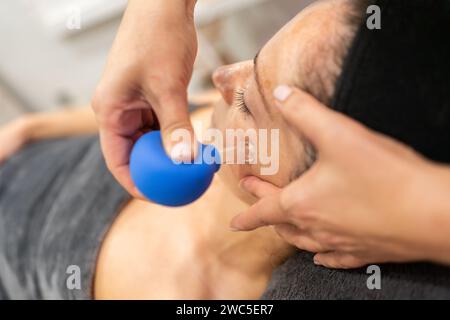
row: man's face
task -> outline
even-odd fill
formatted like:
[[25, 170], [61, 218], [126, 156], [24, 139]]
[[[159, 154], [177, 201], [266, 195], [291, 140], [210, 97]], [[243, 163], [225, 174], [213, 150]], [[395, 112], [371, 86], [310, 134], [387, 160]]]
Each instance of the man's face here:
[[[345, 10], [338, 0], [332, 0], [319, 2], [304, 10], [278, 32], [262, 49], [254, 61], [246, 61], [232, 65], [219, 68], [213, 75], [214, 84], [221, 93], [223, 100], [216, 105], [212, 120], [212, 127], [219, 129], [223, 132], [227, 129], [267, 129], [270, 137], [270, 130], [279, 129], [279, 169], [275, 174], [266, 176], [261, 175], [261, 165], [258, 158], [256, 164], [224, 165], [222, 169], [222, 176], [230, 187], [248, 202], [252, 202], [251, 198], [239, 191], [237, 187], [239, 181], [246, 176], [255, 176], [281, 187], [287, 185], [295, 172], [301, 172], [306, 169], [305, 158], [305, 147], [298, 132], [291, 128], [280, 115], [274, 104], [272, 93], [276, 86], [280, 84], [302, 84], [304, 71], [310, 61], [314, 61], [314, 53], [326, 46], [327, 39], [326, 32], [334, 27], [331, 18], [337, 14], [336, 10]], [[268, 146], [270, 150], [274, 146]]]

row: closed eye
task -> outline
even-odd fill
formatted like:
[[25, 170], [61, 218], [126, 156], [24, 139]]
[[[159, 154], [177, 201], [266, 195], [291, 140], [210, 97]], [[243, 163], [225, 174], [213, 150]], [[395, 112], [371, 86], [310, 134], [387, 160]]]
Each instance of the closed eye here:
[[251, 114], [251, 113], [246, 104], [245, 101], [244, 97], [245, 91], [243, 88], [237, 88], [234, 93], [234, 104], [237, 109], [247, 115]]

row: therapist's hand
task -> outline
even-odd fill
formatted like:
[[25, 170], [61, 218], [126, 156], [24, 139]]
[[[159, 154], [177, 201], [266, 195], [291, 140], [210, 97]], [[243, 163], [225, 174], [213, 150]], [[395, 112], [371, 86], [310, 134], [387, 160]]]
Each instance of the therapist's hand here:
[[[179, 160], [189, 160], [195, 156], [195, 138], [188, 114], [187, 87], [190, 80], [197, 51], [197, 40], [193, 17], [195, 0], [179, 0], [175, 1], [159, 0], [130, 0], [114, 43], [110, 53], [106, 68], [100, 83], [97, 88], [92, 104], [98, 120], [102, 148], [108, 167], [117, 180], [133, 195], [139, 196], [130, 176], [129, 169], [129, 157], [134, 141], [145, 132], [160, 127], [166, 152]], [[186, 129], [191, 132], [192, 142], [188, 144], [177, 144], [168, 138], [175, 129]]]
[[354, 268], [373, 263], [428, 260], [450, 264], [450, 252], [448, 237], [450, 230], [450, 214], [448, 195], [450, 191], [450, 170], [446, 167], [429, 162], [404, 145], [368, 129], [356, 122], [322, 105], [311, 96], [296, 89], [281, 87], [275, 91], [281, 113], [288, 122], [311, 141], [317, 151], [318, 159], [311, 169], [298, 179], [282, 190], [255, 177], [249, 177], [240, 182], [242, 187], [261, 199], [247, 211], [240, 214], [232, 220], [231, 227], [236, 230], [250, 230], [267, 225], [273, 225], [281, 237], [298, 248], [316, 253], [314, 260], [316, 264], [334, 268]]

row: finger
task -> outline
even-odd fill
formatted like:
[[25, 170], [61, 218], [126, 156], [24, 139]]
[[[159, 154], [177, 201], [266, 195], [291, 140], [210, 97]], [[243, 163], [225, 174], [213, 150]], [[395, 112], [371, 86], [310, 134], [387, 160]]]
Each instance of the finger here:
[[193, 128], [190, 119], [188, 106], [188, 102], [185, 90], [184, 92], [167, 95], [162, 95], [162, 97], [154, 97], [154, 95], [145, 95], [150, 102], [159, 122], [163, 144], [167, 154], [174, 160], [188, 162], [194, 159], [197, 154], [197, 142]]
[[264, 226], [288, 223], [287, 218], [282, 208], [280, 200], [280, 193], [262, 198], [255, 204], [246, 211], [238, 215], [233, 218], [230, 225], [231, 229], [238, 231], [250, 231]]
[[282, 189], [268, 182], [262, 180], [254, 176], [253, 176], [243, 178], [240, 182], [239, 185], [242, 190], [247, 192], [258, 198], [261, 198], [269, 195], [273, 195], [281, 191]]
[[310, 95], [298, 89], [282, 85], [278, 87], [274, 91], [274, 97], [279, 110], [287, 122], [297, 128], [306, 136], [318, 150], [326, 148], [335, 144], [335, 138], [344, 132], [354, 121], [327, 107]]
[[133, 143], [133, 139], [114, 134], [108, 131], [100, 130], [100, 138], [102, 150], [108, 168], [119, 183], [133, 196], [137, 198], [143, 199], [143, 197], [134, 184], [131, 178], [129, 167], [129, 157]]
[[314, 256], [314, 264], [319, 265], [329, 268], [336, 269], [350, 269], [359, 268], [365, 266], [366, 264], [365, 262], [351, 254], [335, 252], [329, 252], [327, 253], [319, 253]]
[[327, 252], [330, 250], [325, 247], [318, 242], [308, 233], [291, 224], [283, 224], [281, 225], [277, 225], [274, 227], [276, 232], [287, 242], [292, 245], [299, 249], [307, 251], [316, 253]]

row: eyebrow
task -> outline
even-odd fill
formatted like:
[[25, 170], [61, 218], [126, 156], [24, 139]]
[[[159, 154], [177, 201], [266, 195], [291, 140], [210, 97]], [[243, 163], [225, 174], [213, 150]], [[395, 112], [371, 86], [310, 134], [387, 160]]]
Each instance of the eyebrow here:
[[261, 51], [260, 49], [255, 56], [253, 60], [254, 66], [255, 81], [256, 81], [258, 91], [263, 101], [264, 106], [267, 112], [269, 112], [269, 105], [265, 96], [263, 92], [263, 88], [260, 81], [260, 77], [258, 67], [258, 58]]

